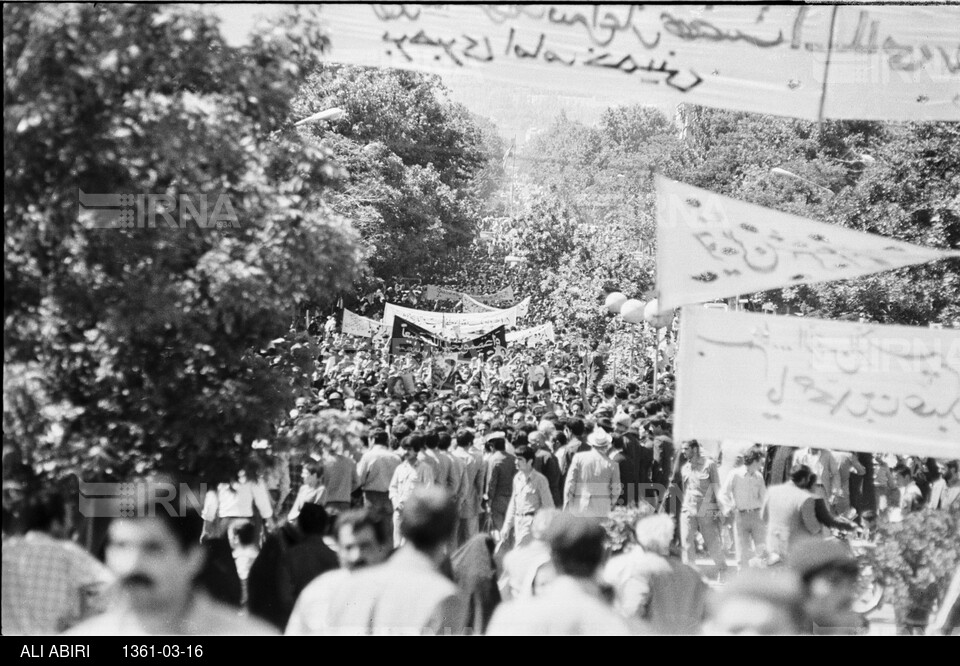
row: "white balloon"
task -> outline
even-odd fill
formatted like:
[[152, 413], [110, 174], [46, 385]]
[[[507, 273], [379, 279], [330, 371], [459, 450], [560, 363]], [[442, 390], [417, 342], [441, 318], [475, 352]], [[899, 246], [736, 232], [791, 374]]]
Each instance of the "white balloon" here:
[[662, 328], [669, 325], [672, 321], [674, 312], [670, 311], [659, 312], [659, 304], [657, 299], [652, 299], [645, 307], [643, 316], [644, 320], [656, 328]]
[[605, 305], [609, 312], [616, 314], [620, 312], [623, 304], [628, 300], [626, 296], [619, 292], [612, 292], [606, 296]]
[[620, 311], [621, 317], [628, 323], [638, 324], [644, 322], [644, 312], [645, 304], [641, 301], [634, 299], [629, 299], [622, 304]]

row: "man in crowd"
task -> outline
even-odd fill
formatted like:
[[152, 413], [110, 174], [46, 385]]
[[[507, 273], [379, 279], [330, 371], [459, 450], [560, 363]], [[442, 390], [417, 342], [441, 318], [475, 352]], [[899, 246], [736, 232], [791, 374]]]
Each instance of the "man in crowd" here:
[[828, 506], [835, 502], [840, 491], [841, 479], [838, 461], [831, 451], [825, 449], [811, 448], [805, 448], [797, 451], [794, 455], [794, 464], [806, 465], [816, 477], [812, 492], [827, 502]]
[[337, 589], [347, 581], [352, 573], [385, 562], [392, 550], [393, 538], [392, 526], [388, 515], [378, 509], [368, 507], [363, 509], [346, 512], [338, 516], [336, 531], [341, 568], [322, 574], [306, 586], [298, 598], [285, 631], [285, 635], [319, 635], [325, 632], [331, 622], [329, 601], [335, 596]]
[[924, 505], [924, 497], [918, 485], [914, 480], [914, 474], [908, 465], [900, 464], [893, 470], [897, 485], [900, 489], [900, 494], [899, 507], [902, 516], [921, 510]]
[[459, 544], [463, 544], [479, 532], [479, 520], [484, 484], [484, 466], [481, 450], [473, 446], [474, 442], [474, 434], [465, 428], [460, 428], [451, 444], [451, 455], [461, 462], [463, 466], [463, 476], [461, 486], [460, 519], [457, 532]]
[[2, 630], [5, 635], [49, 635], [61, 632], [103, 606], [103, 591], [114, 581], [111, 572], [85, 550], [65, 538], [65, 513], [63, 497], [58, 494], [38, 495], [27, 498], [23, 514], [27, 534], [3, 540], [2, 552]]
[[389, 437], [386, 431], [382, 429], [375, 429], [368, 436], [370, 443], [370, 447], [363, 455], [357, 467], [357, 473], [364, 500], [364, 506], [378, 509], [389, 515], [393, 510], [389, 495], [389, 487], [394, 473], [401, 462], [400, 457], [388, 448]]
[[516, 473], [516, 464], [514, 456], [506, 453], [506, 436], [504, 430], [497, 430], [487, 435], [487, 443], [494, 450], [487, 462], [485, 499], [490, 513], [491, 529], [498, 531], [502, 529], [513, 488], [513, 478]]
[[312, 460], [304, 465], [301, 473], [302, 483], [298, 490], [292, 507], [288, 515], [288, 522], [295, 522], [300, 514], [305, 504], [323, 504], [325, 493], [325, 487], [322, 483], [323, 465]]
[[607, 517], [621, 493], [621, 483], [618, 465], [608, 457], [607, 453], [612, 443], [612, 437], [601, 428], [595, 427], [586, 438], [590, 450], [575, 454], [569, 468], [564, 489], [564, 510], [572, 511], [586, 516]]
[[817, 517], [815, 507], [815, 496], [808, 490], [815, 477], [807, 465], [796, 465], [791, 473], [790, 482], [769, 487], [761, 516], [767, 525], [767, 550], [771, 557], [781, 560], [788, 559], [790, 549], [798, 540], [820, 534], [822, 527]]
[[73, 635], [269, 635], [275, 633], [272, 628], [259, 620], [239, 616], [234, 608], [215, 601], [198, 589], [195, 580], [202, 570], [207, 556], [206, 547], [199, 542], [203, 524], [201, 518], [188, 502], [182, 501], [176, 484], [166, 484], [161, 488], [148, 482], [147, 491], [130, 516], [115, 518], [109, 527], [106, 563], [118, 580], [119, 597], [109, 610], [74, 627], [69, 633]]
[[552, 562], [559, 576], [541, 594], [506, 603], [497, 608], [487, 631], [488, 635], [552, 636], [557, 635], [625, 635], [633, 633], [633, 629], [610, 605], [598, 584], [597, 573], [603, 560], [605, 532], [597, 520], [561, 512], [551, 523], [548, 532]]
[[571, 417], [564, 422], [564, 432], [567, 442], [564, 446], [556, 451], [557, 459], [561, 477], [559, 482], [562, 489], [566, 484], [566, 479], [573, 457], [578, 453], [590, 451], [590, 447], [584, 439], [585, 425], [581, 418]]
[[863, 616], [853, 610], [853, 605], [857, 598], [857, 582], [860, 574], [858, 562], [840, 541], [811, 538], [801, 540], [791, 549], [790, 566], [800, 577], [807, 620], [804, 633], [839, 635], [853, 635], [866, 633], [867, 625]]
[[960, 461], [955, 460], [939, 461], [938, 465], [941, 473], [941, 478], [931, 485], [930, 507], [934, 509], [947, 510], [960, 510], [960, 476], [958, 476], [958, 467]]
[[617, 596], [617, 606], [623, 615], [645, 623], [657, 634], [697, 634], [705, 617], [706, 601], [709, 588], [697, 571], [672, 555], [669, 549], [674, 537], [674, 524], [671, 517], [661, 514], [640, 519], [634, 529], [637, 545], [620, 555], [613, 557], [607, 564], [604, 571], [604, 579], [612, 585]]
[[439, 571], [446, 554], [446, 546], [457, 522], [456, 507], [448, 492], [440, 487], [433, 486], [414, 490], [400, 508], [400, 529], [405, 543], [385, 563], [355, 572], [334, 590], [327, 603], [326, 622], [321, 634], [462, 634], [467, 621], [467, 603], [455, 585]]
[[[560, 486], [560, 476], [559, 465], [549, 446], [549, 440], [544, 430], [538, 430], [529, 434], [528, 444], [535, 453], [534, 464], [534, 469], [546, 477], [555, 505], [562, 504], [562, 490]], [[550, 421], [542, 421], [541, 424], [550, 424]], [[552, 426], [545, 431], [553, 432]]]
[[744, 454], [743, 465], [731, 471], [725, 483], [722, 499], [728, 511], [733, 512], [738, 558], [741, 568], [748, 567], [751, 551], [762, 557], [765, 551], [766, 529], [761, 516], [766, 494], [766, 487], [760, 471], [762, 456], [756, 449], [750, 449]]
[[712, 459], [702, 455], [698, 441], [692, 440], [683, 443], [682, 450], [686, 460], [680, 471], [682, 481], [683, 499], [680, 520], [681, 539], [685, 563], [693, 565], [696, 559], [696, 532], [701, 534], [710, 555], [716, 564], [718, 577], [722, 577], [728, 567], [720, 540], [720, 514], [719, 501], [720, 485], [718, 471], [715, 463]]
[[393, 509], [394, 531], [394, 543], [398, 548], [402, 543], [402, 535], [400, 527], [401, 512], [406, 501], [417, 488], [434, 484], [435, 478], [431, 468], [419, 460], [422, 443], [422, 437], [416, 434], [412, 434], [401, 440], [402, 456], [402, 462], [396, 469], [390, 483], [389, 496]]
[[534, 515], [542, 509], [555, 508], [546, 477], [533, 469], [535, 453], [526, 445], [517, 447], [515, 455], [517, 470], [512, 483], [512, 492], [506, 512], [506, 516], [500, 538], [506, 543], [512, 535], [516, 545], [524, 545], [531, 536], [531, 529]]

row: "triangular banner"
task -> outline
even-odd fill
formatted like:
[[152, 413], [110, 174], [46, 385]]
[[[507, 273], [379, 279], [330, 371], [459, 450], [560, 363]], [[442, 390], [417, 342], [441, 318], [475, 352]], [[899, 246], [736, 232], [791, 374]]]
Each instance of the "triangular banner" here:
[[960, 257], [960, 252], [928, 248], [816, 221], [737, 200], [658, 176], [656, 183], [658, 208], [657, 253], [657, 276], [660, 310], [668, 310], [684, 304], [696, 303], [794, 285], [846, 279], [949, 257]]

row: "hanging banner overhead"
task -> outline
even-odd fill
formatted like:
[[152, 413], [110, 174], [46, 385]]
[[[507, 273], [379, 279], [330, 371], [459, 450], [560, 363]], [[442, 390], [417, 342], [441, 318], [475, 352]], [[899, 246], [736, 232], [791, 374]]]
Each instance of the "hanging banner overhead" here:
[[526, 315], [530, 301], [529, 297], [511, 308], [489, 312], [469, 313], [446, 313], [418, 310], [387, 303], [384, 309], [383, 324], [392, 330], [394, 317], [399, 316], [408, 321], [428, 329], [446, 338], [465, 339], [489, 332], [499, 326], [516, 326], [517, 319]]
[[347, 309], [344, 309], [342, 321], [342, 333], [362, 337], [373, 337], [382, 334], [386, 330], [380, 322], [359, 315]]
[[514, 303], [515, 299], [513, 288], [509, 286], [491, 294], [464, 294], [475, 300], [488, 305], [500, 305]]
[[492, 312], [498, 309], [487, 305], [486, 305], [466, 294], [462, 294], [462, 300], [463, 312], [469, 313], [478, 312]]
[[852, 278], [882, 271], [960, 255], [957, 251], [928, 248], [812, 220], [736, 200], [658, 176], [657, 181], [657, 279], [661, 312], [681, 305], [707, 301], [781, 287]]
[[960, 456], [960, 335], [957, 331], [830, 321], [685, 307], [682, 314], [674, 429], [675, 440], [728, 438], [783, 445], [954, 458]]
[[502, 351], [506, 347], [505, 327], [500, 326], [489, 332], [469, 340], [461, 341], [448, 340], [432, 333], [424, 328], [405, 320], [396, 315], [393, 320], [391, 343], [391, 350], [393, 354], [427, 351], [431, 353], [441, 353], [468, 358], [480, 357], [485, 358]]
[[553, 323], [549, 322], [542, 325], [513, 332], [506, 334], [506, 342], [511, 344], [516, 343], [522, 343], [529, 346], [555, 342], [556, 338]]
[[692, 104], [802, 118], [901, 120], [960, 120], [960, 7], [945, 6], [569, 5], [508, 5], [324, 4], [322, 14], [332, 39], [330, 61], [369, 66], [403, 68], [487, 82], [501, 82], [576, 96], [608, 98], [618, 104]]

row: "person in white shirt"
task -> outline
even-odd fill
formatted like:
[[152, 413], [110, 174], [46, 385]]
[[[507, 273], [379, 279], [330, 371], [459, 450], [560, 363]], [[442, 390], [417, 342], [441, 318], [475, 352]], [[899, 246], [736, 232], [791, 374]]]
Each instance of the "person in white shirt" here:
[[302, 471], [302, 478], [303, 482], [299, 489], [293, 505], [288, 515], [288, 521], [293, 524], [297, 519], [304, 505], [308, 503], [323, 505], [327, 488], [321, 482], [323, 474], [323, 465], [317, 462], [311, 462], [304, 465]]
[[762, 518], [762, 510], [766, 494], [766, 487], [760, 470], [762, 458], [760, 452], [754, 449], [747, 452], [743, 459], [744, 464], [729, 473], [721, 493], [724, 506], [728, 513], [733, 511], [736, 537], [738, 559], [742, 568], [748, 567], [751, 552], [755, 551], [758, 557], [763, 557], [765, 551], [766, 527]]
[[394, 523], [394, 540], [396, 548], [404, 544], [400, 529], [400, 519], [403, 506], [417, 488], [435, 484], [436, 480], [432, 468], [428, 465], [421, 462], [418, 457], [422, 447], [423, 437], [415, 434], [405, 437], [400, 444], [403, 451], [403, 461], [396, 469], [390, 484], [389, 495], [394, 511], [393, 515]]
[[268, 530], [272, 530], [274, 526], [272, 502], [265, 484], [261, 479], [253, 479], [242, 469], [235, 482], [218, 484], [216, 490], [211, 490], [206, 493], [202, 514], [204, 522], [203, 538], [218, 538], [226, 535], [231, 524], [239, 519], [248, 520], [252, 519], [254, 514], [254, 504], [265, 522]]
[[394, 473], [401, 462], [400, 456], [388, 448], [389, 437], [386, 431], [382, 429], [374, 429], [369, 436], [371, 446], [362, 456], [357, 468], [357, 472], [361, 489], [363, 493], [365, 507], [375, 507], [384, 511], [389, 515], [393, 510], [389, 496], [389, 487]]

